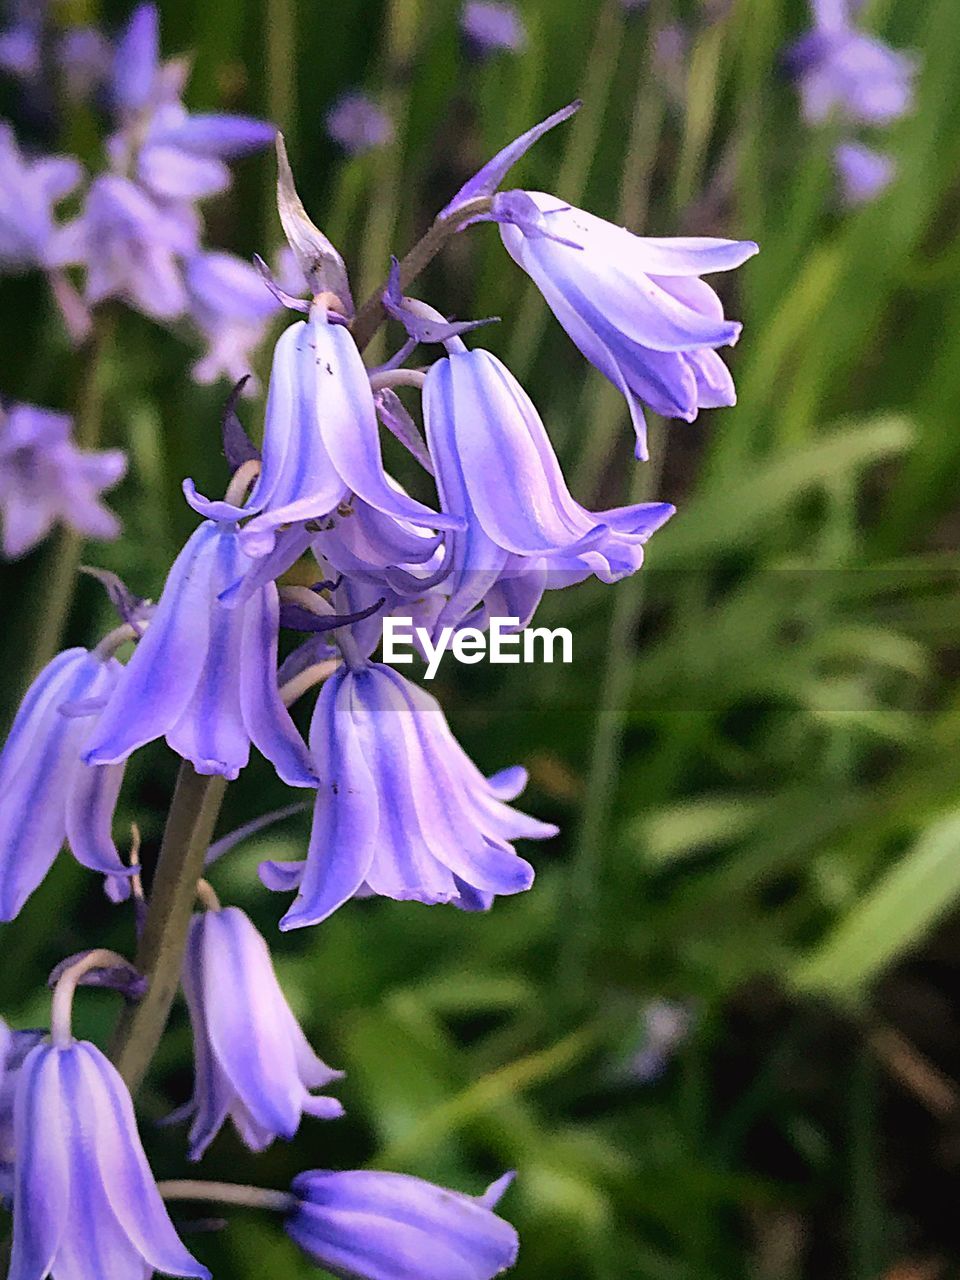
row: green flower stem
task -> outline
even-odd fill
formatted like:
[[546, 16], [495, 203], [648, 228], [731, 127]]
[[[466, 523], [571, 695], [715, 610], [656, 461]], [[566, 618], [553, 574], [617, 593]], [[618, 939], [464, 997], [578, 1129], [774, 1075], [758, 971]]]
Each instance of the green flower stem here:
[[[83, 535], [64, 525], [58, 532], [48, 552], [49, 562], [42, 577], [43, 589], [37, 612], [36, 638], [30, 650], [30, 680], [62, 649], [64, 633], [73, 602], [84, 543]], [[82, 449], [98, 448], [102, 431], [104, 396], [104, 372], [113, 343], [115, 319], [112, 309], [96, 314], [90, 342], [83, 354], [86, 363], [77, 398], [75, 417], [75, 440]]]
[[158, 1191], [165, 1200], [198, 1201], [227, 1205], [271, 1210], [284, 1213], [292, 1212], [299, 1203], [296, 1197], [289, 1193], [240, 1184], [194, 1180], [168, 1180], [157, 1183]]
[[189, 923], [199, 881], [226, 787], [226, 780], [219, 776], [199, 776], [186, 760], [181, 765], [150, 890], [148, 911], [134, 964], [150, 983], [144, 999], [121, 1015], [114, 1037], [111, 1055], [132, 1094], [137, 1090], [159, 1045], [180, 980]]

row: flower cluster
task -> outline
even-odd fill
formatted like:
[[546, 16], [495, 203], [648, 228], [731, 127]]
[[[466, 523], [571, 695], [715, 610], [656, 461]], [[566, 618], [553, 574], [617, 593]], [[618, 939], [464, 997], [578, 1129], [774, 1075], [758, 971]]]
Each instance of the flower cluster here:
[[[311, 298], [304, 303], [273, 282], [274, 293], [298, 314], [276, 342], [259, 450], [230, 408], [224, 419], [224, 451], [233, 473], [223, 500], [205, 497], [186, 479], [183, 493], [201, 521], [181, 551], [153, 608], [114, 588], [123, 622], [96, 647], [58, 654], [29, 689], [0, 758], [0, 919], [16, 917], [65, 843], [79, 863], [106, 876], [114, 902], [134, 897], [149, 926], [152, 903], [113, 843], [111, 821], [128, 757], [158, 737], [192, 767], [188, 777], [237, 779], [255, 745], [285, 783], [313, 793], [313, 826], [302, 860], [261, 864], [266, 887], [295, 895], [280, 928], [315, 926], [354, 898], [380, 897], [487, 912], [498, 897], [529, 890], [535, 870], [514, 845], [553, 837], [557, 829], [514, 806], [528, 779], [519, 765], [485, 776], [457, 742], [436, 699], [376, 657], [385, 616], [415, 617], [435, 642], [506, 617], [515, 630], [531, 621], [544, 593], [593, 577], [610, 584], [639, 570], [647, 541], [674, 513], [664, 501], [591, 511], [571, 494], [541, 415], [508, 367], [470, 339], [479, 322], [454, 322], [410, 293], [404, 265], [396, 263], [379, 300], [355, 314], [344, 260], [304, 211], [278, 141], [280, 221]], [[718, 352], [740, 335], [702, 274], [732, 270], [757, 251], [751, 241], [641, 238], [539, 191], [500, 190], [514, 161], [577, 107], [574, 103], [511, 143], [461, 189], [436, 219], [435, 242], [479, 221], [497, 222], [507, 254], [528, 274], [575, 345], [625, 396], [641, 457], [646, 457], [645, 410], [692, 421], [701, 409], [734, 404], [734, 383]], [[14, 1213], [13, 1280], [150, 1273], [207, 1276], [178, 1238], [145, 1160], [126, 1083], [95, 1045], [72, 1038], [70, 1008], [75, 986], [97, 971], [133, 999], [144, 984], [112, 953], [92, 952], [57, 972], [49, 1039], [0, 1041], [0, 1158]], [[192, 1021], [195, 1068], [188, 1155], [198, 1161], [228, 1119], [252, 1151], [294, 1136], [304, 1118], [336, 1119], [343, 1106], [323, 1091], [340, 1077], [309, 1045], [281, 990], [266, 943], [248, 917], [199, 882], [180, 977]], [[491, 1280], [516, 1259], [516, 1231], [493, 1211], [511, 1175], [475, 1198], [392, 1173], [308, 1171], [286, 1192], [176, 1182], [161, 1189], [169, 1199], [206, 1186], [209, 1194], [282, 1211], [289, 1234], [319, 1264], [338, 1276], [387, 1280]], [[153, 11], [135, 14], [114, 79], [122, 120], [112, 148], [125, 167], [92, 188], [80, 223], [109, 247], [103, 289], [172, 300], [179, 280], [175, 239], [190, 223], [190, 202], [226, 181], [222, 158], [254, 140], [253, 125], [185, 115], [168, 72], [156, 70]], [[415, 498], [385, 469], [380, 426], [395, 434], [434, 485], [432, 498]], [[363, 362], [364, 339], [387, 315], [405, 334], [391, 358], [373, 370]], [[168, 257], [148, 260], [130, 237], [140, 215], [171, 230]], [[320, 683], [306, 743], [287, 708]], [[316, 586], [284, 586], [283, 574], [307, 556]], [[280, 665], [280, 627], [307, 635]], [[429, 344], [443, 350], [426, 368], [406, 366], [414, 352]], [[397, 391], [420, 392], [423, 433]]]
[[[915, 59], [856, 28], [851, 11], [853, 0], [811, 0], [813, 27], [788, 49], [787, 62], [798, 84], [804, 118], [811, 124], [822, 124], [833, 119], [847, 129], [856, 126], [885, 127], [906, 115], [913, 106], [913, 81], [917, 70]], [[847, 138], [836, 146], [835, 163], [845, 200], [852, 205], [868, 202], [885, 190], [896, 176], [893, 158], [855, 139]]]
[[[226, 191], [232, 179], [227, 162], [261, 149], [272, 141], [275, 129], [263, 122], [238, 115], [189, 113], [181, 100], [190, 65], [186, 59], [160, 60], [159, 10], [149, 2], [138, 8], [114, 44], [92, 29], [75, 29], [56, 46], [68, 80], [90, 93], [97, 88], [107, 116], [106, 169], [87, 178], [78, 162], [70, 157], [33, 157], [23, 154], [8, 123], [0, 123], [0, 272], [40, 269], [48, 275], [69, 330], [79, 340], [89, 331], [91, 310], [112, 297], [158, 321], [181, 326], [205, 343], [208, 353], [193, 367], [197, 382], [210, 382], [223, 375], [235, 381], [279, 308], [252, 265], [233, 255], [205, 248], [199, 202]], [[40, 52], [47, 39], [41, 16], [31, 12], [0, 37], [0, 63], [30, 81], [41, 74]], [[63, 222], [56, 217], [57, 204], [82, 185], [79, 214]], [[82, 291], [78, 296], [69, 275], [82, 272]]]

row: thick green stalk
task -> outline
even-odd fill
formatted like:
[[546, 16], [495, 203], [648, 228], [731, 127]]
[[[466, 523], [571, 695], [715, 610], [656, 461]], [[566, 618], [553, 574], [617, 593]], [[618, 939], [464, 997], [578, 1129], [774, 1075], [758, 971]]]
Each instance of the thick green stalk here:
[[[84, 544], [83, 535], [64, 525], [58, 532], [47, 554], [49, 561], [42, 578], [43, 590], [37, 613], [36, 639], [30, 651], [31, 678], [49, 662], [62, 647], [63, 636], [72, 606]], [[104, 372], [113, 341], [115, 318], [110, 310], [96, 315], [90, 344], [83, 353], [86, 362], [77, 398], [75, 417], [75, 440], [82, 449], [94, 449], [99, 445], [102, 429], [104, 397]]]
[[150, 889], [149, 906], [135, 961], [137, 969], [148, 978], [149, 986], [143, 1000], [123, 1013], [114, 1036], [112, 1056], [131, 1093], [137, 1090], [160, 1042], [180, 979], [189, 923], [199, 880], [225, 791], [226, 780], [219, 776], [199, 776], [186, 760], [181, 765]]

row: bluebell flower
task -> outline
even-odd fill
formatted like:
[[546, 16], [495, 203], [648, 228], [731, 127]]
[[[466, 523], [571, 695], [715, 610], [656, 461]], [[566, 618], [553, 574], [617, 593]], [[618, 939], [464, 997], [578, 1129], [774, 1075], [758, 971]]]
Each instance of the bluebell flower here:
[[834, 115], [849, 123], [887, 125], [907, 114], [913, 106], [913, 87], [917, 66], [914, 58], [857, 29], [851, 19], [849, 0], [813, 0], [814, 27], [792, 46], [787, 55], [788, 66], [798, 81], [803, 113], [808, 122], [818, 124]]
[[119, 519], [101, 502], [99, 493], [116, 485], [126, 471], [126, 458], [121, 450], [89, 451], [78, 449], [71, 439], [71, 419], [66, 415], [27, 404], [16, 404], [0, 414], [0, 510], [3, 522], [2, 554], [7, 558], [18, 558], [40, 542], [59, 521], [88, 537], [110, 540], [120, 532]]
[[896, 176], [896, 165], [892, 157], [858, 142], [844, 142], [835, 148], [834, 159], [845, 203], [852, 206], [868, 203], [876, 198], [888, 188]]
[[[196, 254], [186, 264], [185, 280], [190, 301], [191, 318], [207, 344], [207, 350], [191, 371], [194, 380], [201, 384], [209, 384], [222, 377], [234, 384], [250, 374], [253, 355], [264, 339], [271, 321], [280, 311], [280, 305], [266, 286], [259, 271], [241, 258], [227, 252], [209, 251]], [[246, 394], [255, 394], [258, 385], [252, 378], [245, 388]]]
[[194, 254], [199, 248], [200, 222], [188, 204], [160, 204], [132, 180], [116, 174], [103, 174], [90, 185], [81, 215], [64, 229], [69, 238], [71, 258], [86, 263], [85, 298], [92, 306], [114, 296], [153, 319], [169, 320], [180, 316], [187, 310], [189, 300], [179, 259]]
[[193, 533], [174, 563], [148, 629], [121, 674], [84, 755], [89, 764], [117, 763], [151, 740], [163, 735], [173, 750], [192, 763], [197, 772], [235, 779], [248, 760], [251, 742], [273, 763], [279, 775], [288, 785], [309, 787], [317, 784], [303, 743], [281, 700], [276, 682], [279, 609], [277, 590], [273, 582], [261, 584], [241, 603], [229, 608], [218, 598], [252, 568], [239, 543], [237, 521], [245, 512], [224, 502], [210, 502], [195, 493], [188, 482], [185, 488], [192, 506], [209, 518]]
[[8, 1280], [41, 1280], [50, 1274], [57, 1280], [103, 1280], [107, 1277], [135, 1277], [147, 1280], [153, 1272], [209, 1280], [209, 1272], [190, 1255], [176, 1234], [156, 1186], [141, 1145], [130, 1096], [118, 1072], [95, 1046], [83, 1040], [66, 1043], [42, 1043], [31, 1051], [20, 1069], [15, 1100], [15, 1165], [13, 1241]]
[[116, 659], [75, 647], [58, 654], [37, 677], [25, 695], [0, 756], [0, 793], [4, 798], [0, 811], [0, 920], [12, 920], [48, 872], [65, 841], [78, 862], [92, 870], [106, 874], [125, 876], [130, 873], [121, 861], [111, 834], [112, 818], [123, 775], [123, 766], [90, 768], [81, 759], [93, 731], [96, 714], [117, 685], [121, 669]]
[[625, 547], [643, 544], [675, 511], [668, 503], [646, 503], [595, 513], [587, 512], [571, 495], [543, 423], [525, 391], [498, 358], [484, 350], [462, 350], [432, 364], [422, 391], [427, 442], [436, 470], [437, 485], [444, 511], [463, 516], [467, 530], [447, 535], [447, 554], [452, 565], [451, 599], [436, 625], [456, 625], [500, 577], [510, 556], [543, 561], [548, 568], [554, 556], [569, 559], [593, 549], [607, 562]]
[[700, 275], [736, 268], [759, 250], [754, 242], [701, 238], [643, 238], [541, 192], [497, 191], [512, 166], [544, 134], [570, 117], [580, 106], [575, 101], [507, 145], [461, 188], [441, 214], [447, 217], [478, 197], [490, 198], [491, 209], [466, 221], [498, 221], [505, 248], [536, 284], [550, 308], [582, 353], [626, 396], [636, 432], [638, 457], [647, 457], [643, 403], [664, 416], [694, 420], [701, 409], [735, 404], [734, 382], [715, 348], [735, 344], [742, 326], [725, 318], [721, 301]]
[[300, 1204], [286, 1220], [287, 1233], [318, 1265], [344, 1280], [490, 1280], [515, 1264], [518, 1248], [515, 1228], [492, 1211], [512, 1175], [496, 1181], [483, 1196], [474, 1197], [440, 1187], [408, 1175], [366, 1170], [341, 1172], [313, 1171], [299, 1175], [290, 1188]]
[[530, 887], [534, 869], [517, 855], [510, 842], [516, 838], [545, 839], [556, 834], [557, 829], [513, 809], [499, 797], [497, 785], [484, 777], [457, 743], [436, 700], [386, 666], [367, 663], [355, 671], [344, 665], [323, 686], [311, 721], [310, 745], [320, 783], [306, 863], [263, 863], [260, 875], [267, 887], [283, 891], [298, 887], [298, 897], [281, 922], [282, 930], [318, 923], [359, 891], [402, 900], [452, 904], [468, 910], [486, 909], [494, 895], [518, 893]]
[[497, 0], [466, 0], [461, 13], [460, 26], [470, 51], [477, 57], [485, 57], [500, 51], [517, 52], [523, 49], [527, 41], [526, 29], [515, 5]]
[[234, 907], [200, 913], [192, 918], [182, 978], [194, 1036], [195, 1086], [190, 1110], [195, 1116], [190, 1133], [190, 1159], [198, 1160], [229, 1116], [245, 1144], [254, 1151], [264, 1150], [277, 1137], [293, 1139], [304, 1113], [329, 1120], [343, 1114], [342, 1105], [336, 1099], [310, 1093], [342, 1077], [342, 1073], [329, 1068], [315, 1055], [289, 1007], [275, 974], [267, 944], [244, 912]]
[[71, 157], [51, 156], [28, 158], [21, 152], [12, 129], [6, 122], [0, 121], [0, 272], [10, 273], [37, 268], [47, 270], [64, 264], [66, 244], [54, 216], [55, 206], [78, 185], [83, 173], [80, 163]]
[[349, 155], [359, 155], [390, 143], [394, 137], [394, 126], [389, 116], [371, 97], [360, 91], [351, 91], [340, 96], [328, 111], [325, 118], [326, 129], [331, 138]]
[[45, 1033], [37, 1030], [17, 1031], [8, 1027], [4, 1020], [0, 1018], [0, 1203], [11, 1204], [13, 1188], [15, 1153], [14, 1126], [14, 1105], [17, 1079], [24, 1060], [33, 1048], [44, 1039]]
[[701, 238], [643, 238], [541, 192], [527, 192], [549, 233], [509, 220], [501, 226], [502, 240], [509, 253], [534, 281], [553, 312], [582, 353], [626, 396], [636, 430], [638, 456], [646, 457], [644, 403], [662, 416], [694, 421], [700, 409], [733, 405], [736, 401], [733, 380], [715, 348], [735, 344], [742, 325], [725, 318], [722, 305], [714, 290], [698, 277], [705, 273], [734, 269], [758, 251], [754, 242]]
[[383, 466], [374, 401], [366, 368], [350, 332], [321, 306], [313, 304], [308, 320], [294, 323], [281, 335], [275, 350], [267, 402], [263, 444], [263, 469], [247, 507], [256, 514], [240, 533], [243, 545], [250, 555], [264, 555], [273, 549], [277, 529], [285, 524], [325, 517], [353, 494], [384, 513], [432, 528], [457, 527], [458, 518], [439, 515], [390, 483]]

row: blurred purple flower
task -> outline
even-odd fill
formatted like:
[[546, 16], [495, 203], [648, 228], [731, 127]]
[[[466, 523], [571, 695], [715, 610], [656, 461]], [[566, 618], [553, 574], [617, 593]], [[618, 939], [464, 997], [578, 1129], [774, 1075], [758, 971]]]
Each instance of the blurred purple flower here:
[[349, 155], [357, 155], [390, 143], [394, 137], [394, 126], [389, 116], [372, 98], [360, 91], [351, 91], [342, 95], [327, 112], [325, 120], [328, 135]]
[[115, 174], [106, 174], [95, 179], [88, 192], [82, 214], [63, 231], [69, 235], [70, 257], [87, 264], [85, 298], [92, 306], [115, 296], [151, 318], [167, 321], [185, 313], [189, 301], [179, 259], [193, 254], [199, 247], [200, 221], [188, 205], [164, 205], [152, 199], [138, 184]]
[[15, 1170], [13, 1240], [8, 1280], [41, 1280], [45, 1276], [98, 1277], [116, 1276], [149, 1277], [155, 1270], [170, 1275], [209, 1280], [209, 1272], [188, 1253], [175, 1232], [143, 1153], [129, 1092], [114, 1067], [93, 1044], [83, 1041], [38, 1044], [25, 1059], [17, 1080], [15, 1108]]
[[58, 48], [58, 59], [68, 97], [76, 103], [91, 99], [109, 79], [113, 60], [113, 49], [108, 39], [96, 27], [82, 26], [69, 28], [62, 36]]
[[653, 1081], [661, 1075], [672, 1057], [690, 1034], [695, 1022], [694, 1010], [690, 1004], [663, 999], [653, 999], [643, 1007], [641, 1043], [626, 1066], [626, 1074], [639, 1083], [645, 1084]]
[[314, 1054], [288, 1005], [276, 977], [266, 942], [243, 911], [233, 907], [196, 914], [191, 921], [182, 982], [193, 1027], [195, 1072], [194, 1096], [187, 1112], [195, 1115], [190, 1134], [190, 1160], [198, 1160], [229, 1116], [246, 1146], [261, 1152], [277, 1137], [293, 1139], [304, 1113], [328, 1120], [341, 1116], [344, 1108], [337, 1100], [310, 1092], [341, 1078], [343, 1073], [331, 1069]]
[[172, 749], [191, 762], [197, 772], [235, 779], [248, 760], [251, 742], [271, 761], [287, 785], [309, 787], [317, 785], [306, 749], [280, 698], [276, 679], [279, 614], [278, 592], [273, 581], [260, 586], [234, 608], [223, 605], [218, 597], [246, 574], [252, 565], [239, 546], [236, 521], [246, 512], [225, 502], [208, 502], [186, 482], [185, 491], [193, 508], [209, 518], [192, 534], [172, 567], [151, 623], [121, 674], [84, 755], [88, 764], [115, 764], [149, 741], [163, 735]]
[[[253, 355], [265, 338], [270, 322], [281, 311], [281, 306], [267, 287], [261, 274], [254, 266], [233, 254], [217, 251], [206, 251], [194, 255], [186, 264], [185, 277], [190, 303], [190, 316], [207, 343], [207, 352], [192, 368], [193, 380], [208, 385], [223, 376], [233, 385], [251, 373]], [[252, 376], [244, 388], [244, 395], [255, 395], [259, 384]]]
[[870, 202], [884, 192], [896, 177], [896, 164], [892, 157], [858, 142], [846, 142], [837, 146], [834, 155], [835, 165], [840, 181], [844, 200], [850, 207]]
[[100, 707], [115, 687], [122, 668], [118, 662], [80, 647], [62, 652], [44, 668], [27, 691], [0, 755], [0, 793], [5, 799], [0, 811], [0, 920], [12, 920], [45, 877], [65, 841], [78, 862], [95, 872], [127, 878], [129, 871], [121, 861], [111, 834], [112, 819], [123, 778], [123, 766], [89, 767], [81, 761]]
[[21, 151], [11, 127], [0, 120], [0, 274], [36, 268], [48, 269], [61, 263], [63, 249], [60, 230], [54, 222], [54, 206], [74, 189], [82, 175], [82, 166], [72, 157], [50, 156], [28, 160]]
[[0, 508], [3, 524], [2, 552], [7, 559], [22, 556], [46, 536], [59, 520], [88, 537], [113, 540], [121, 528], [116, 516], [100, 501], [100, 492], [114, 487], [126, 472], [126, 457], [119, 449], [94, 452], [78, 449], [71, 439], [71, 420], [67, 415], [25, 404], [15, 404], [5, 412], [0, 409]]
[[[645, 503], [591, 514], [572, 498], [540, 415], [518, 382], [500, 361], [486, 350], [458, 351], [431, 365], [423, 391], [424, 420], [443, 510], [465, 517], [466, 531], [449, 534], [445, 548], [453, 570], [450, 599], [435, 626], [457, 625], [483, 598], [500, 577], [509, 560], [542, 561], [547, 569], [555, 556], [565, 561], [593, 549], [605, 564], [629, 547], [640, 547], [675, 511], [668, 503]], [[632, 572], [643, 556], [628, 557]]]
[[290, 1189], [300, 1203], [285, 1223], [288, 1234], [321, 1267], [344, 1280], [490, 1280], [514, 1265], [519, 1247], [515, 1229], [492, 1211], [513, 1175], [497, 1180], [482, 1197], [474, 1197], [442, 1188], [412, 1176], [367, 1170], [342, 1172], [312, 1171], [297, 1176]]
[[917, 69], [917, 60], [854, 28], [848, 0], [813, 0], [814, 27], [787, 50], [787, 66], [798, 81], [804, 116], [810, 124], [819, 124], [835, 114], [848, 123], [883, 125], [905, 116], [913, 107], [913, 84]]
[[470, 51], [477, 57], [486, 57], [499, 51], [518, 52], [525, 47], [527, 40], [525, 26], [515, 5], [494, 0], [467, 0], [462, 9], [460, 21], [462, 31]]
[[454, 738], [437, 700], [384, 665], [367, 663], [355, 671], [344, 665], [324, 684], [311, 721], [310, 746], [320, 783], [306, 863], [263, 863], [259, 873], [269, 889], [300, 892], [279, 926], [284, 930], [318, 923], [359, 892], [427, 903], [452, 903], [466, 910], [488, 909], [496, 894], [513, 894], [531, 887], [534, 869], [512, 849], [515, 838], [546, 839], [558, 830], [510, 807], [501, 796], [519, 794], [526, 777], [522, 770], [509, 770], [509, 782], [485, 779]]
[[45, 1038], [45, 1032], [38, 1030], [17, 1031], [12, 1029], [0, 1017], [0, 1203], [10, 1204], [13, 1190], [15, 1153], [14, 1130], [14, 1103], [17, 1079], [24, 1060], [31, 1050]]

